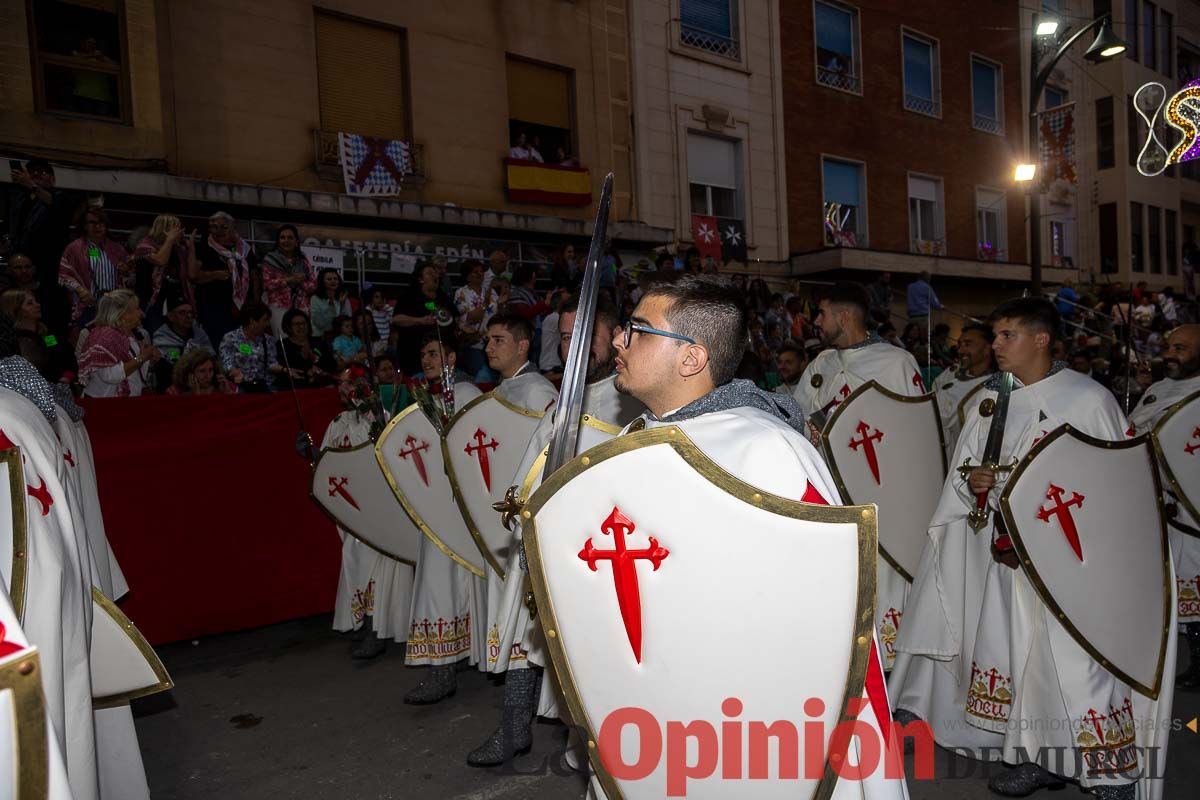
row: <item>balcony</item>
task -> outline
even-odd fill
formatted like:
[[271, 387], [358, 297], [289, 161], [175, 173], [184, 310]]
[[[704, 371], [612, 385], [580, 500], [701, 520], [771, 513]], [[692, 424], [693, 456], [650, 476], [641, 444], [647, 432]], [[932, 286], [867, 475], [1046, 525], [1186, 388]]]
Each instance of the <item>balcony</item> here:
[[1003, 127], [1000, 120], [978, 114], [973, 115], [973, 127], [978, 130], [995, 135], [1003, 135]]
[[861, 80], [859, 76], [841, 70], [817, 66], [817, 82], [829, 87], [856, 94], [861, 93]]
[[910, 239], [910, 252], [922, 255], [941, 256], [946, 256], [946, 246], [945, 239]]
[[[313, 129], [315, 169], [319, 177], [326, 180], [341, 182], [344, 178], [340, 157], [337, 131]], [[425, 160], [423, 150], [423, 145], [409, 142], [409, 166], [405, 175], [403, 189], [422, 189], [426, 181]]]
[[740, 45], [737, 39], [708, 31], [681, 23], [680, 28], [679, 40], [681, 45], [697, 49], [713, 55], [737, 61], [741, 59]]
[[905, 109], [914, 112], [933, 117], [940, 117], [940, 104], [939, 100], [922, 97], [915, 95], [905, 93], [904, 105]]

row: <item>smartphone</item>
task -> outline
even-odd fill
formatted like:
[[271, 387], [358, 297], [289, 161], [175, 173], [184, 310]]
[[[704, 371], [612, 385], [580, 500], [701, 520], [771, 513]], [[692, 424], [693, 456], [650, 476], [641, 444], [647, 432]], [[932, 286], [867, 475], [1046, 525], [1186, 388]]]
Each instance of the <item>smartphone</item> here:
[[9, 162], [10, 169], [15, 173], [21, 171], [23, 168], [21, 161], [16, 159], [10, 159]]

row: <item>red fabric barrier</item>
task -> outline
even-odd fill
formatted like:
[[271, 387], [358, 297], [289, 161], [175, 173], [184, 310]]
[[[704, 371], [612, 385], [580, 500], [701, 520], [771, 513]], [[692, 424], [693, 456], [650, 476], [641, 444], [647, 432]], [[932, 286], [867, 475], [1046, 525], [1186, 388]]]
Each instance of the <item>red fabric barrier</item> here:
[[[309, 496], [309, 468], [293, 447], [298, 426], [291, 394], [268, 395], [153, 397], [90, 400], [86, 404], [86, 422], [95, 453], [99, 490], [108, 538], [131, 589], [120, 605], [151, 643], [163, 643], [258, 626], [332, 610], [340, 564], [340, 543], [335, 529]], [[318, 444], [330, 420], [341, 410], [336, 390], [300, 391], [305, 425]]]

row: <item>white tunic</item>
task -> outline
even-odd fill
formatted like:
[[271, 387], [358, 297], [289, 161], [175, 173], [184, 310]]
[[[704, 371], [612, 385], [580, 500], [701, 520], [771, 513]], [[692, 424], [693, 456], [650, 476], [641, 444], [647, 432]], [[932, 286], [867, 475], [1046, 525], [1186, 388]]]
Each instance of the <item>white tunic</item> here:
[[[1118, 736], [1110, 751], [1128, 753], [1131, 746], [1159, 746], [1158, 765], [1165, 764], [1166, 734], [1150, 725], [1169, 714], [1174, 672], [1164, 674], [1163, 699], [1156, 703], [1132, 691], [1088, 656], [1041, 601], [1023, 570], [1013, 570], [992, 560], [990, 531], [973, 532], [965, 520], [976, 499], [956, 470], [948, 475], [910, 598], [907, 625], [896, 644], [900, 654], [890, 682], [895, 704], [927, 720], [939, 745], [972, 749], [1000, 747], [1003, 761], [1019, 764], [1041, 748], [1061, 748], [1069, 757], [1054, 770], [1089, 786], [1099, 783], [1119, 784], [1129, 779], [1074, 772], [1071, 754], [1085, 747], [1083, 719], [1091, 709], [1121, 708], [1128, 702], [1139, 725], [1136, 742]], [[1094, 438], [1121, 440], [1129, 428], [1113, 396], [1096, 382], [1072, 370], [1063, 369], [1039, 382], [1012, 391], [1000, 461], [1006, 464], [1022, 458], [1040, 438], [1065, 423]], [[974, 407], [967, 417], [954, 461], [980, 463], [991, 420]], [[1001, 472], [988, 499], [994, 517], [1008, 474]], [[1142, 800], [1159, 796], [1162, 781], [1146, 780], [1141, 787]], [[1174, 636], [1168, 647], [1167, 663], [1174, 663]], [[997, 392], [984, 388], [981, 400], [995, 397]], [[996, 758], [994, 750], [976, 753], [981, 758]]]
[[[449, 557], [426, 536], [422, 536], [415, 571], [405, 662], [408, 666], [425, 665], [445, 666], [456, 663], [464, 658], [483, 669], [485, 660], [485, 638], [482, 632], [486, 619], [486, 583]], [[482, 393], [475, 385], [467, 382], [457, 382], [454, 387], [456, 408], [461, 408]], [[440, 395], [434, 401], [441, 403]]]
[[961, 431], [959, 409], [964, 399], [989, 378], [992, 373], [986, 373], [975, 378], [964, 370], [958, 371], [946, 369], [935, 379], [933, 387], [941, 420], [945, 449], [950, 468], [958, 466], [948, 460], [955, 454], [958, 437]]
[[[809, 418], [818, 412], [829, 413], [859, 387], [873, 380], [886, 390], [905, 396], [919, 396], [925, 392], [917, 363], [909, 352], [882, 341], [840, 350], [832, 349], [823, 351], [811, 362], [798, 383], [795, 396], [802, 410]], [[892, 643], [903, 618], [909, 583], [882, 557], [877, 562], [877, 580], [876, 629], [884, 633], [884, 669], [892, 669], [895, 657]], [[887, 526], [887, 519], [880, 518], [880, 526]]]
[[[1200, 537], [1186, 532], [1170, 524], [1168, 531], [1176, 572], [1176, 583], [1178, 594], [1178, 613], [1180, 624], [1200, 623]], [[1200, 389], [1200, 374], [1184, 380], [1163, 379], [1148, 388], [1129, 417], [1136, 434], [1150, 433], [1169, 408]], [[1195, 530], [1200, 529], [1200, 521], [1196, 520], [1168, 487], [1164, 484], [1164, 501], [1176, 507], [1176, 521]]]
[[512, 404], [540, 412], [546, 411], [558, 396], [558, 391], [551, 382], [539, 373], [531, 362], [527, 362], [513, 377], [504, 379], [495, 389], [496, 394]]

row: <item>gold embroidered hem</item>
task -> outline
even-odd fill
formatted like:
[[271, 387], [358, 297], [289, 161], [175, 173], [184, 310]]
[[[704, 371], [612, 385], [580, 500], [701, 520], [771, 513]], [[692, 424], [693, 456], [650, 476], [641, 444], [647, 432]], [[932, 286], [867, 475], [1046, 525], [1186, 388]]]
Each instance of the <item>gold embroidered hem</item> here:
[[1178, 596], [1178, 615], [1180, 622], [1200, 620], [1200, 574], [1189, 579], [1177, 578]]
[[455, 617], [448, 621], [444, 619], [431, 620], [427, 618], [412, 622], [406, 648], [406, 665], [417, 665], [454, 663], [469, 655], [471, 647], [471, 625], [470, 614], [460, 617]]
[[373, 579], [369, 581], [365, 590], [355, 590], [351, 603], [351, 611], [353, 622], [355, 626], [360, 625], [366, 615], [373, 615], [374, 611], [374, 582]]
[[966, 705], [966, 722], [985, 730], [1004, 732], [1010, 717], [1012, 701], [1012, 679], [993, 667], [985, 670], [979, 668], [973, 661]]
[[1091, 709], [1078, 720], [1080, 728], [1075, 739], [1090, 777], [1105, 776], [1118, 776], [1138, 770], [1138, 755], [1135, 739], [1136, 732], [1131, 701], [1127, 697], [1123, 706], [1119, 708], [1110, 707], [1107, 715]]
[[[500, 644], [498, 626], [493, 624], [488, 631], [487, 643], [487, 664], [490, 669], [498, 664], [500, 652]], [[510, 648], [509, 661], [510, 668], [523, 668], [526, 664], [528, 652], [521, 648], [520, 643], [513, 643]]]
[[896, 608], [889, 608], [882, 616], [879, 628], [879, 634], [884, 650], [884, 669], [889, 671], [893, 668], [896, 656], [895, 645], [898, 635], [898, 628], [902, 615]]

